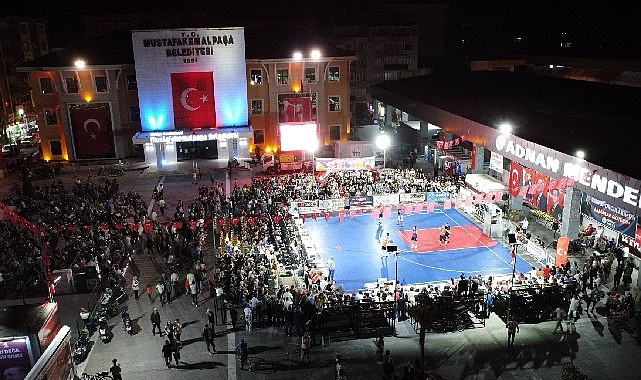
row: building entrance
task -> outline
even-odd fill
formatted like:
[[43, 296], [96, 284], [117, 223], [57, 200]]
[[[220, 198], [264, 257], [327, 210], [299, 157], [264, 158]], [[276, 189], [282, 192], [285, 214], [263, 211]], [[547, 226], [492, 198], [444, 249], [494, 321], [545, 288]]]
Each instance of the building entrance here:
[[176, 142], [177, 158], [177, 162], [200, 159], [217, 159], [218, 157], [217, 140], [210, 140], [206, 141], [186, 142]]

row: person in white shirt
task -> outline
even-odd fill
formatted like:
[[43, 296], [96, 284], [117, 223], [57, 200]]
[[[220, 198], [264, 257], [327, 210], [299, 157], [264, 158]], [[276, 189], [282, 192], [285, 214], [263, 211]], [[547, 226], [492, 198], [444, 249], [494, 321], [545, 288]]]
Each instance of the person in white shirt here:
[[[328, 281], [330, 282], [335, 279], [334, 278], [334, 277], [336, 266], [333, 256], [330, 256], [330, 257], [327, 262], [327, 268], [329, 272], [328, 277]], [[324, 289], [323, 287], [320, 288]]]
[[252, 330], [252, 310], [249, 305], [250, 304], [247, 304], [243, 311], [244, 311], [244, 315], [246, 324], [246, 331], [251, 332]]
[[529, 224], [529, 220], [528, 222], [527, 218], [522, 219], [524, 220], [520, 223], [522, 229], [526, 231], [527, 231]]

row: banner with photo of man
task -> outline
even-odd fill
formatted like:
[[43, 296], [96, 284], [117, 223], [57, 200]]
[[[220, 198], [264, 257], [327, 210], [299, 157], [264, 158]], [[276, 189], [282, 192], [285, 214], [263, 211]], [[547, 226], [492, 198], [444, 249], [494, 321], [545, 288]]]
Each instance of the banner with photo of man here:
[[563, 214], [565, 189], [563, 186], [559, 186], [559, 180], [549, 178], [549, 177], [530, 168], [523, 168], [523, 179], [522, 188], [528, 188], [523, 200], [534, 208], [536, 208], [550, 215], [560, 222]]
[[637, 228], [637, 220], [635, 215], [618, 207], [611, 205], [606, 202], [590, 196], [585, 193], [582, 194], [581, 212], [591, 218], [602, 224], [608, 228], [635, 239]]

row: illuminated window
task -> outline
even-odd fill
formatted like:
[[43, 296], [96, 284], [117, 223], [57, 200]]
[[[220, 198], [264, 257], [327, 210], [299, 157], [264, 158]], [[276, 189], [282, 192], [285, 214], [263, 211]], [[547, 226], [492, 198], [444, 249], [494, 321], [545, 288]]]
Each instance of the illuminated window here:
[[137, 122], [141, 121], [140, 116], [140, 110], [139, 106], [131, 106], [129, 107], [130, 119], [132, 121]]
[[78, 93], [79, 91], [79, 86], [77, 77], [73, 76], [74, 77], [69, 77], [65, 78], [66, 88], [67, 93]]
[[289, 83], [289, 74], [288, 69], [278, 69], [277, 72], [277, 84], [281, 85], [285, 85]]
[[340, 97], [338, 96], [330, 96], [329, 99], [329, 111], [332, 112], [336, 112], [340, 111]]
[[137, 89], [137, 80], [135, 75], [127, 75], [126, 78], [127, 90], [132, 91], [136, 91]]
[[251, 102], [251, 111], [252, 115], [259, 115], [263, 114], [263, 100], [261, 99], [252, 99]]
[[254, 130], [254, 144], [264, 144], [265, 139], [264, 130], [256, 129], [258, 130]]
[[316, 69], [312, 67], [313, 68], [305, 68], [304, 75], [305, 79], [305, 83], [316, 83], [317, 79], [316, 78]]
[[340, 80], [340, 71], [339, 67], [329, 67], [328, 72], [328, 80], [331, 82], [335, 82]]
[[259, 70], [250, 70], [250, 84], [253, 85], [262, 85], [263, 82], [262, 77], [262, 70], [258, 69]]
[[45, 111], [44, 109], [45, 124], [48, 125], [57, 125], [57, 115], [54, 109], [46, 109]]
[[330, 127], [329, 125], [330, 139], [330, 140], [335, 141], [340, 140], [341, 130], [341, 129], [340, 125], [331, 125]]
[[41, 78], [39, 79], [41, 92], [43, 94], [51, 94], [54, 92], [53, 89], [53, 85], [51, 79], [52, 78]]
[[96, 76], [94, 79], [97, 93], [98, 92], [108, 92], [107, 77], [105, 76]]

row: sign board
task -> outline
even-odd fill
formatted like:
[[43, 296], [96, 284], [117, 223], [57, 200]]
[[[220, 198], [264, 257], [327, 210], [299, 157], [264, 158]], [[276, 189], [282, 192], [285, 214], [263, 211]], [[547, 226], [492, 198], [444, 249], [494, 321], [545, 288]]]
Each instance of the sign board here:
[[489, 165], [489, 169], [496, 171], [496, 172], [501, 173], [504, 171], [503, 166], [503, 156], [493, 151], [491, 153]]

